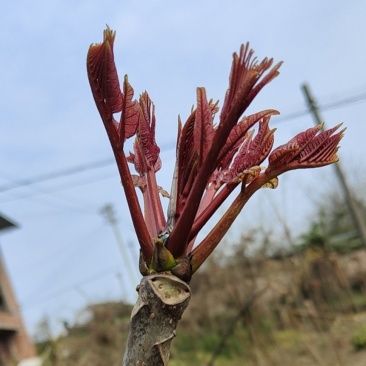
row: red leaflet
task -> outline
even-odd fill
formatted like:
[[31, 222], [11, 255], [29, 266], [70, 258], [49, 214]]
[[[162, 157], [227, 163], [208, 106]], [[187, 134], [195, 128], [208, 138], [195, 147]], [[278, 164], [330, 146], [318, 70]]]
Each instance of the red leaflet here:
[[87, 69], [90, 83], [94, 98], [99, 110], [104, 107], [111, 114], [116, 113], [121, 111], [123, 97], [120, 88], [118, 76], [114, 61], [113, 47], [115, 36], [115, 32], [111, 31], [108, 27], [104, 32], [104, 38], [103, 43], [90, 46], [87, 58]]
[[306, 146], [307, 143], [312, 140], [322, 127], [322, 125], [318, 125], [303, 132], [297, 135], [293, 138], [287, 143], [278, 147], [273, 151], [269, 157], [269, 164], [273, 167], [276, 165], [286, 165], [292, 158], [298, 154], [300, 146]]
[[[198, 157], [197, 152], [194, 147], [194, 132], [196, 112], [193, 111], [184, 125], [179, 135], [179, 139], [177, 145], [177, 159], [175, 176], [173, 182], [176, 186], [176, 194], [171, 197], [176, 199], [175, 212], [171, 211], [171, 215], [174, 215], [174, 220], [177, 220], [185, 204], [186, 199], [191, 188], [191, 186], [197, 173], [198, 163]], [[187, 192], [184, 195], [183, 192]]]
[[159, 188], [156, 181], [155, 172], [159, 170], [161, 166], [161, 162], [159, 156], [160, 150], [155, 141], [155, 113], [154, 106], [148, 94], [146, 92], [141, 95], [139, 100], [140, 110], [140, 116], [137, 131], [137, 145], [134, 149], [140, 153], [139, 161], [141, 162], [141, 168], [139, 165], [140, 174], [146, 174], [146, 189], [143, 193], [145, 218], [148, 226], [148, 230], [151, 238], [156, 238], [165, 228], [166, 223], [162, 208], [161, 202], [159, 196]]
[[266, 171], [269, 175], [276, 171], [276, 174], [280, 174], [286, 171], [301, 168], [311, 168], [324, 166], [338, 161], [336, 154], [338, 150], [338, 145], [343, 136], [345, 129], [344, 129], [333, 135], [333, 133], [342, 125], [340, 124], [326, 131], [319, 132], [323, 127], [323, 125], [319, 125], [297, 135], [286, 144], [280, 146], [273, 151], [269, 157], [269, 166]]
[[160, 149], [156, 144], [155, 135], [155, 108], [148, 95], [145, 91], [140, 97], [139, 103], [141, 109], [140, 120], [138, 125], [138, 129], [137, 133], [139, 138], [139, 143], [147, 164], [150, 167], [154, 167], [158, 160]]
[[233, 170], [236, 172], [240, 172], [251, 167], [259, 165], [265, 160], [272, 148], [274, 140], [274, 135], [275, 129], [270, 130], [268, 126], [270, 118], [269, 117], [265, 117], [259, 121], [259, 129], [257, 134], [252, 141], [250, 135], [240, 148], [236, 157], [233, 163]]
[[338, 144], [343, 136], [345, 129], [341, 130], [336, 135], [331, 135], [343, 124], [340, 124], [328, 130], [323, 131], [312, 139], [309, 144], [304, 147], [301, 151], [299, 157], [299, 162], [302, 163], [306, 162], [309, 165], [313, 167], [331, 163], [338, 161], [338, 157], [335, 155], [338, 150]]
[[208, 152], [211, 147], [214, 135], [213, 119], [214, 115], [206, 97], [206, 93], [204, 88], [197, 88], [197, 109], [195, 114], [194, 135], [194, 147], [197, 152], [199, 161], [199, 165], [200, 167], [207, 157]]
[[178, 133], [177, 164], [175, 175], [172, 184], [177, 186], [176, 190], [176, 194], [172, 195], [171, 199], [176, 199], [174, 214], [172, 209], [173, 205], [170, 206], [170, 216], [174, 215], [174, 221], [177, 221], [186, 203], [187, 198], [195, 181], [198, 170], [205, 160], [208, 152], [210, 150], [215, 132], [213, 121], [215, 115], [218, 110], [217, 104], [207, 100], [206, 93], [204, 88], [197, 88], [197, 109], [192, 111], [182, 130]]
[[[155, 238], [159, 232], [163, 230], [162, 228], [158, 229], [159, 225], [163, 226], [157, 220], [157, 213], [162, 216], [162, 212], [158, 209], [160, 205], [160, 201], [157, 194], [163, 190], [157, 186], [154, 174], [155, 172], [147, 163], [140, 146], [137, 136], [134, 143], [134, 149], [135, 153], [132, 153], [127, 157], [127, 161], [133, 164], [140, 176], [132, 175], [134, 186], [140, 188], [142, 193], [144, 202], [144, 218], [151, 238]], [[153, 201], [158, 199], [158, 202]], [[156, 165], [160, 168], [159, 164]], [[160, 158], [158, 160], [160, 163]]]
[[223, 115], [229, 112], [230, 109], [234, 103], [234, 101], [240, 93], [246, 95], [254, 84], [256, 79], [253, 77], [255, 73], [254, 67], [256, 63], [256, 58], [252, 59], [254, 52], [252, 49], [249, 49], [249, 43], [245, 44], [247, 45], [242, 45], [240, 49], [240, 56], [236, 53], [233, 54], [233, 61], [229, 80], [230, 86], [226, 94], [222, 111]]
[[[133, 94], [133, 90], [128, 83], [127, 78], [125, 78], [124, 85], [125, 99], [120, 89], [119, 82], [114, 60], [113, 46], [116, 33], [107, 28], [104, 32], [103, 43], [90, 46], [87, 57], [87, 70], [89, 81], [95, 102], [104, 124], [113, 150], [133, 222], [143, 256], [148, 262], [152, 255], [152, 245], [151, 240], [138, 200], [134, 187], [134, 183], [130, 173], [125, 155], [122, 149], [125, 138], [132, 136], [137, 126], [135, 112], [138, 106], [132, 100]], [[114, 120], [113, 113], [122, 112], [120, 124]]]
[[259, 64], [256, 58], [253, 58], [254, 51], [249, 48], [249, 43], [241, 46], [239, 55], [234, 52], [232, 67], [229, 82], [230, 86], [226, 94], [221, 116], [221, 120], [224, 120], [229, 117], [232, 112], [236, 119], [243, 113], [261, 89], [279, 74], [278, 70], [282, 64], [281, 62], [274, 66], [265, 77], [261, 80], [260, 79], [267, 70], [272, 66], [273, 60], [265, 58]]
[[134, 91], [130, 84], [129, 84], [127, 75], [125, 75], [124, 80], [123, 88], [124, 96], [122, 108], [122, 112], [119, 126], [120, 132], [120, 140], [122, 143], [127, 139], [135, 135], [139, 120], [140, 114], [140, 107], [137, 101], [133, 99]]
[[138, 141], [138, 139], [136, 138], [133, 145], [134, 151], [134, 153], [130, 152], [130, 155], [126, 157], [126, 158], [129, 163], [133, 164], [137, 173], [139, 173], [140, 177], [143, 177], [146, 173], [146, 169], [140, 147]]
[[[90, 46], [87, 58], [87, 68], [89, 80], [95, 101], [104, 123], [110, 123], [112, 120], [118, 133], [119, 142], [123, 144], [124, 140], [131, 137], [135, 134], [138, 122], [140, 108], [137, 102], [132, 100], [134, 92], [132, 87], [128, 82], [127, 76], [125, 76], [123, 86], [123, 94], [121, 91], [117, 71], [115, 65], [113, 48], [115, 37], [115, 33], [108, 28], [104, 32], [104, 38], [103, 43]], [[113, 113], [122, 112], [119, 124], [113, 117]]]
[[243, 118], [238, 124], [233, 127], [222, 150], [218, 159], [221, 168], [227, 168], [233, 157], [236, 153], [239, 147], [242, 143], [249, 129], [261, 119], [266, 116], [278, 115], [280, 113], [278, 111], [272, 109], [268, 110], [265, 110], [261, 112], [253, 114]]
[[264, 74], [271, 66], [273, 61], [266, 59], [259, 63], [252, 57], [254, 52], [249, 49], [249, 44], [242, 46], [239, 56], [235, 53], [233, 56], [233, 61], [228, 90], [226, 94], [224, 103], [218, 126], [215, 132], [211, 147], [207, 155], [205, 160], [200, 167], [192, 185], [183, 210], [170, 237], [169, 248], [175, 256], [180, 257], [183, 255], [188, 244], [189, 231], [192, 226], [198, 210], [203, 194], [213, 172], [219, 166], [221, 159], [219, 159], [222, 150], [226, 143], [231, 131], [238, 122], [241, 116], [252, 101], [254, 97], [261, 89], [265, 85], [279, 74], [278, 71], [281, 63], [277, 64], [267, 75], [262, 78]]

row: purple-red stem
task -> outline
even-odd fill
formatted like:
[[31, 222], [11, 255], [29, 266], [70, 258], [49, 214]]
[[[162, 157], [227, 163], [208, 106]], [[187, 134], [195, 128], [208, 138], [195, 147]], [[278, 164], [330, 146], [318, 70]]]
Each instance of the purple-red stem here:
[[150, 237], [154, 238], [161, 232], [165, 229], [166, 223], [165, 217], [163, 211], [157, 185], [155, 173], [152, 167], [147, 167], [147, 175], [146, 173], [148, 194], [150, 199], [151, 210], [150, 215], [152, 215], [154, 219], [155, 225], [156, 235]]
[[210, 177], [216, 167], [216, 161], [223, 145], [224, 145], [231, 130], [242, 113], [242, 108], [235, 106], [229, 110], [229, 112], [226, 118], [219, 124], [210, 150], [206, 159], [198, 171], [198, 173], [192, 186], [184, 208], [171, 234], [169, 242], [169, 249], [175, 258], [179, 258], [183, 256], [186, 251], [186, 248], [188, 244], [188, 239], [199, 205], [209, 177]]
[[220, 191], [213, 199], [206, 209], [199, 214], [193, 224], [189, 237], [190, 242], [199, 232], [212, 216], [227, 198], [231, 193], [239, 184], [231, 184], [229, 185], [225, 185]]
[[126, 157], [123, 151], [122, 144], [117, 143], [118, 139], [115, 126], [111, 123], [107, 123], [103, 120], [110, 141], [121, 179], [133, 223], [145, 262], [150, 263], [152, 256], [153, 248], [148, 230], [144, 219], [138, 199], [127, 162]]
[[267, 182], [274, 178], [275, 176], [262, 173], [247, 186], [245, 186], [245, 180], [242, 184], [241, 191], [232, 203], [229, 208], [210, 232], [197, 247], [193, 250], [191, 263], [193, 272], [195, 272], [203, 263], [216, 247], [227, 232], [242, 209], [252, 195]]

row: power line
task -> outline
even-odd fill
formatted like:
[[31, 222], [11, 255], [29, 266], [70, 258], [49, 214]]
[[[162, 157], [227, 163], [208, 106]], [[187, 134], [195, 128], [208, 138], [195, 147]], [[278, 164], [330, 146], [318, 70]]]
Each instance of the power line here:
[[[0, 186], [0, 193], [11, 193], [9, 197], [1, 199], [0, 202], [3, 203], [26, 199], [30, 199], [35, 196], [44, 195], [49, 195], [53, 199], [65, 202], [69, 205], [79, 205], [88, 206], [88, 202], [81, 202], [79, 196], [77, 199], [73, 198], [70, 198], [58, 195], [55, 196], [54, 193], [61, 190], [73, 188], [85, 184], [87, 184], [108, 178], [106, 176], [85, 180], [81, 182], [72, 183], [68, 182], [66, 185], [60, 187], [49, 189], [40, 188], [39, 186], [35, 186], [35, 184], [54, 179], [63, 178], [61, 177], [76, 175], [88, 171], [102, 168], [113, 163], [113, 159], [110, 159], [77, 166], [63, 170], [45, 174], [34, 178], [26, 179], [15, 179], [3, 173], [0, 174], [3, 178], [5, 176], [7, 180], [11, 182], [10, 184]], [[15, 194], [7, 191], [24, 187], [31, 189], [31, 192], [19, 194], [20, 193]], [[42, 202], [42, 204], [46, 204], [53, 207], [55, 205]]]
[[68, 286], [59, 289], [45, 295], [41, 296], [37, 299], [31, 302], [27, 301], [19, 306], [23, 311], [38, 305], [42, 302], [48, 301], [58, 297], [63, 294], [67, 292], [75, 290], [75, 287], [85, 285], [94, 282], [112, 274], [117, 274], [119, 269], [117, 268], [111, 268], [101, 271], [78, 282]]
[[[366, 93], [360, 93], [360, 94], [338, 100], [336, 101], [325, 103], [319, 107], [320, 110], [325, 111], [333, 110], [341, 108], [353, 104], [364, 102], [366, 101]], [[276, 117], [275, 123], [282, 122], [301, 117], [309, 114], [309, 110], [307, 109], [297, 111], [293, 112], [280, 116]]]
[[[98, 182], [104, 180], [109, 179], [116, 176], [116, 174], [112, 174], [108, 175], [104, 174], [103, 176], [85, 179], [78, 182], [71, 182], [73, 183], [68, 182], [63, 185], [49, 189], [36, 189], [32, 187], [33, 192], [22, 194], [13, 195], [12, 197], [0, 200], [0, 203], [4, 203], [19, 200], [32, 198], [39, 195], [50, 195], [60, 191], [71, 189], [85, 185]], [[78, 203], [79, 199], [75, 200], [74, 198], [70, 199], [63, 197], [56, 196], [56, 198], [63, 200], [73, 204]], [[82, 202], [83, 205], [86, 205], [88, 203]], [[19, 186], [14, 188], [21, 187]], [[31, 183], [34, 184], [36, 183]]]
[[[84, 173], [90, 170], [94, 170], [115, 164], [114, 159], [110, 158], [105, 160], [93, 162], [81, 165], [58, 171], [51, 172], [43, 175], [27, 179], [14, 180], [11, 184], [0, 186], [0, 193], [25, 186], [29, 186], [43, 182], [58, 179], [67, 176], [71, 176]], [[342, 108], [352, 104], [361, 103], [366, 101], [366, 93], [364, 92], [352, 96], [336, 100], [336, 101], [325, 103], [318, 108], [322, 111], [327, 111]], [[280, 123], [301, 117], [310, 114], [307, 109], [297, 111], [279, 116], [277, 116], [273, 123]], [[175, 143], [165, 143], [165, 149], [162, 148], [162, 152], [170, 150], [175, 148]], [[33, 195], [29, 195], [24, 197], [20, 197], [20, 199], [32, 197], [43, 192], [38, 192]], [[71, 184], [60, 189], [66, 189], [71, 188], [75, 185], [72, 182]], [[80, 184], [87, 184], [92, 183], [95, 181], [91, 180]], [[45, 193], [52, 193], [56, 190], [49, 190]]]
[[14, 189], [20, 187], [29, 186], [38, 183], [50, 180], [61, 178], [67, 176], [83, 173], [90, 170], [97, 169], [110, 165], [114, 163], [113, 159], [110, 158], [105, 160], [93, 162], [86, 164], [77, 166], [62, 170], [49, 173], [32, 178], [26, 179], [22, 179], [14, 181], [10, 184], [2, 186], [0, 186], [0, 193]]

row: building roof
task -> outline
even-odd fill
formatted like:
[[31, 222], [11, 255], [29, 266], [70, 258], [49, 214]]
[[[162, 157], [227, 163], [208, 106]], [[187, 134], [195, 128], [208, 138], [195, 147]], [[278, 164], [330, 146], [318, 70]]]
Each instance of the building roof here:
[[6, 218], [2, 215], [0, 213], [0, 231], [1, 231], [12, 228], [16, 228], [17, 226], [17, 224], [16, 224], [8, 219], [9, 218]]

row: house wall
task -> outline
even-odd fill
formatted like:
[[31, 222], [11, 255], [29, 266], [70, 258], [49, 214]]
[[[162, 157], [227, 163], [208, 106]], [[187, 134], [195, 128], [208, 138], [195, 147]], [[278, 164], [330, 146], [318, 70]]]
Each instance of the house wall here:
[[0, 348], [2, 352], [0, 352], [0, 358], [4, 358], [1, 361], [6, 364], [9, 360], [8, 358], [18, 361], [30, 357], [34, 357], [36, 353], [35, 348], [28, 335], [24, 326], [10, 281], [8, 277], [4, 263], [0, 253], [0, 286], [2, 294], [2, 304], [0, 314], [0, 331], [1, 335], [0, 340]]

